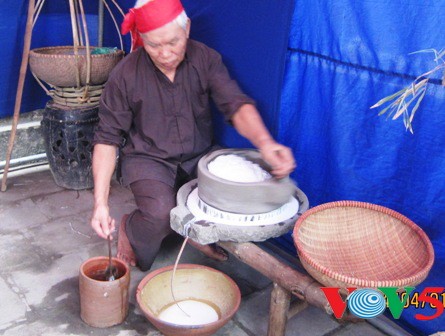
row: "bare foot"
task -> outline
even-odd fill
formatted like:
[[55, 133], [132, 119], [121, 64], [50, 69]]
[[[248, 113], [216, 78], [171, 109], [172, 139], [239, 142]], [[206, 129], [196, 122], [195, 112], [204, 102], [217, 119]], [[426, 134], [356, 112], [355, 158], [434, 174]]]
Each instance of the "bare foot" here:
[[131, 266], [136, 266], [136, 257], [126, 234], [125, 228], [128, 215], [124, 215], [121, 222], [119, 229], [118, 238], [118, 244], [117, 255], [116, 257], [127, 264]]
[[219, 261], [224, 261], [228, 260], [228, 253], [223, 249], [215, 244], [203, 245], [196, 242], [189, 238], [188, 243], [200, 251], [204, 254], [212, 259]]

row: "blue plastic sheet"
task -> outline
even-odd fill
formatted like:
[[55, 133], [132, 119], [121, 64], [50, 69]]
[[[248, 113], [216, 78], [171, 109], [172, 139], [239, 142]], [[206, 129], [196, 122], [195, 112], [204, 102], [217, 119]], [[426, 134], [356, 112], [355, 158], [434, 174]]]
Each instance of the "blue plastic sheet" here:
[[[414, 134], [406, 132], [401, 119], [393, 121], [384, 116], [377, 116], [379, 110], [369, 109], [377, 101], [409, 85], [415, 77], [436, 66], [433, 53], [409, 54], [416, 51], [432, 48], [439, 50], [445, 47], [445, 41], [440, 22], [445, 14], [445, 1], [315, 1], [297, 0], [289, 40], [286, 75], [283, 91], [279, 133], [280, 140], [293, 148], [299, 165], [293, 176], [307, 195], [312, 206], [336, 200], [357, 200], [386, 206], [403, 214], [419, 225], [431, 239], [436, 253], [435, 263], [429, 276], [415, 291], [422, 291], [423, 287], [445, 287], [445, 227], [443, 223], [445, 212], [445, 88], [439, 85], [442, 73], [438, 73], [431, 82], [413, 122]], [[410, 308], [404, 311], [398, 323], [414, 333], [425, 335], [445, 329], [445, 315], [430, 321], [418, 321], [414, 314], [433, 315], [434, 309]], [[293, 250], [291, 234], [278, 240], [282, 246]], [[398, 262], [395, 258], [386, 262]]]

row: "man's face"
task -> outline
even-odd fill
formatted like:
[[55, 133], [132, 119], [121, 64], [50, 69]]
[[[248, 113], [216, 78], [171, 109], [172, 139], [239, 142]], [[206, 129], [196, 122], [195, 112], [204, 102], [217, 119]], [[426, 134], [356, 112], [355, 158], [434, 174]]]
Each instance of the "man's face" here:
[[190, 28], [190, 21], [189, 21], [185, 30], [179, 26], [176, 22], [171, 22], [161, 27], [141, 35], [144, 43], [144, 48], [149, 55], [156, 66], [165, 74], [174, 72], [185, 56], [186, 46]]

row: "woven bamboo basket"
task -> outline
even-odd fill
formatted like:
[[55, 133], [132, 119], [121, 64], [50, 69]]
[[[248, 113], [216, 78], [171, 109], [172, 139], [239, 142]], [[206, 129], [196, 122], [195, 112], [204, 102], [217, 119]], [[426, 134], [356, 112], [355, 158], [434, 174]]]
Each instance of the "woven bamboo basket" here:
[[293, 230], [293, 239], [302, 264], [312, 277], [322, 284], [328, 287], [367, 287], [371, 288], [382, 287], [397, 287], [414, 286], [422, 282], [428, 274], [433, 264], [434, 258], [434, 253], [432, 245], [429, 239], [422, 229], [409, 219], [397, 212], [382, 206], [368, 203], [351, 201], [341, 201], [324, 204], [306, 211], [298, 220]]
[[104, 54], [96, 54], [90, 55], [91, 59], [91, 70], [89, 83], [87, 83], [87, 58], [86, 47], [82, 46], [77, 46], [78, 52], [77, 56], [73, 46], [57, 46], [55, 47], [49, 47], [37, 48], [30, 51], [29, 60], [30, 69], [36, 77], [50, 85], [60, 87], [76, 87], [78, 75], [80, 78], [80, 85], [83, 86], [87, 84], [92, 85], [98, 85], [106, 82], [111, 71], [114, 67], [124, 56], [123, 50], [116, 50], [112, 52]]

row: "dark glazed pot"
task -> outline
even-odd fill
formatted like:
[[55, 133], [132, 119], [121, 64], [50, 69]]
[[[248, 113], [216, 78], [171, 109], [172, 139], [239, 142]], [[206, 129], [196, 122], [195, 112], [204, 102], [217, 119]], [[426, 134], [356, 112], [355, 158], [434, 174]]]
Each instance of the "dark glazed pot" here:
[[77, 190], [93, 188], [92, 163], [92, 143], [94, 128], [98, 120], [98, 107], [80, 108], [68, 107], [64, 107], [49, 101], [46, 106], [41, 123], [47, 157], [52, 174], [56, 184], [64, 188]]

